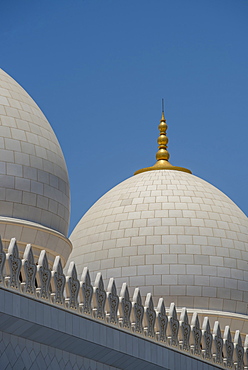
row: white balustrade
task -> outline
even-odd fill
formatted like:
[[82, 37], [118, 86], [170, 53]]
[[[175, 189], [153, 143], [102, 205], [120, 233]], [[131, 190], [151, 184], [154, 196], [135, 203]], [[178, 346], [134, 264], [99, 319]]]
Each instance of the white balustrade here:
[[142, 303], [140, 288], [135, 289], [133, 297], [131, 302], [127, 284], [123, 283], [119, 296], [118, 295], [114, 278], [110, 278], [106, 292], [101, 272], [97, 274], [93, 288], [91, 282], [90, 273], [86, 266], [79, 282], [76, 267], [73, 261], [70, 264], [65, 277], [60, 256], [56, 257], [51, 272], [48, 266], [46, 251], [42, 250], [36, 264], [34, 258], [31, 244], [26, 245], [22, 260], [20, 258], [16, 239], [12, 237], [6, 255], [0, 238], [0, 288], [16, 290], [23, 294], [28, 296], [32, 295], [34, 299], [42, 300], [48, 304], [63, 306], [64, 309], [75, 310], [82, 315], [89, 315], [94, 319], [104, 321], [106, 325], [110, 324], [117, 326], [119, 330], [127, 330], [141, 336], [145, 336], [147, 340], [155, 340], [166, 346], [171, 346], [178, 351], [185, 352], [189, 355], [199, 357], [204, 361], [214, 364], [225, 369], [248, 370], [248, 334], [243, 345], [239, 330], [236, 330], [233, 341], [229, 326], [226, 326], [222, 337], [219, 322], [215, 322], [212, 332], [208, 317], [204, 317], [201, 328], [197, 311], [193, 313], [190, 324], [186, 307], [182, 309], [179, 316], [175, 304], [171, 303], [167, 317], [164, 299], [160, 298], [155, 309], [151, 293], [147, 294], [144, 305]]

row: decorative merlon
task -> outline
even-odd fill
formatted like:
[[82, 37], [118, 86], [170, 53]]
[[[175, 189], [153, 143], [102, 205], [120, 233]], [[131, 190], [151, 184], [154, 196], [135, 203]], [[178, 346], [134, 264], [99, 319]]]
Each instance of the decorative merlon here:
[[140, 288], [136, 288], [131, 300], [127, 284], [123, 283], [119, 296], [116, 287], [114, 278], [110, 279], [106, 292], [101, 273], [98, 273], [92, 287], [89, 270], [85, 267], [79, 282], [75, 263], [71, 262], [66, 276], [64, 275], [60, 256], [56, 257], [51, 272], [49, 268], [45, 250], [41, 251], [37, 264], [34, 260], [31, 244], [26, 245], [22, 261], [19, 255], [18, 247], [14, 238], [10, 242], [7, 255], [3, 250], [0, 238], [0, 286], [13, 291], [17, 291], [22, 294], [65, 309], [83, 316], [87, 316], [115, 327], [119, 330], [123, 330], [159, 343], [165, 346], [198, 358], [219, 368], [237, 370], [248, 370], [248, 336], [247, 334], [243, 345], [239, 329], [236, 331], [233, 340], [231, 334], [230, 327], [226, 326], [222, 337], [219, 322], [215, 321], [213, 330], [211, 330], [209, 318], [205, 317], [201, 328], [199, 321], [198, 313], [194, 312], [190, 322], [186, 307], [178, 312], [174, 303], [171, 304], [167, 315], [163, 298], [160, 298], [155, 309], [151, 293], [147, 294], [144, 307], [142, 303]]

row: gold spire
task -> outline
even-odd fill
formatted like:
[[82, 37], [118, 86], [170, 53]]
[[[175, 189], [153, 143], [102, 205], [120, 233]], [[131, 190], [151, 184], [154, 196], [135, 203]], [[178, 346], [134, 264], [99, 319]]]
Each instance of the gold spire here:
[[137, 171], [133, 174], [135, 175], [143, 172], [155, 170], [174, 170], [181, 171], [189, 173], [193, 173], [191, 171], [185, 168], [175, 166], [171, 165], [169, 161], [170, 155], [168, 151], [167, 150], [168, 138], [166, 135], [167, 127], [166, 120], [164, 116], [164, 110], [162, 110], [162, 116], [158, 128], [160, 132], [160, 134], [157, 140], [158, 146], [158, 150], [156, 154], [156, 156], [157, 162], [151, 167], [144, 168]]

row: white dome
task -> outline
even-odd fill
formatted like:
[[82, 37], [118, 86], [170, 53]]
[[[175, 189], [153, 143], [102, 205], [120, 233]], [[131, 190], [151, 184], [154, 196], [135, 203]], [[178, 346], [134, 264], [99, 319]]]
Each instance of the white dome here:
[[0, 68], [0, 216], [32, 221], [60, 232], [67, 236], [70, 214], [70, 198], [68, 174], [63, 154], [57, 139], [49, 123], [37, 105], [22, 87]]
[[91, 207], [75, 228], [71, 236], [73, 247], [69, 260], [75, 261], [80, 276], [84, 266], [88, 266], [93, 275], [100, 270], [106, 280], [114, 276], [119, 288], [122, 282], [128, 282], [131, 292], [136, 286], [140, 287], [143, 296], [151, 291], [156, 305], [158, 298], [163, 297], [167, 304], [174, 302], [178, 307], [197, 308], [247, 313], [248, 292], [248, 224], [246, 215], [226, 196], [216, 188], [198, 177], [187, 173], [173, 170], [156, 170], [142, 173], [125, 180], [108, 192]]

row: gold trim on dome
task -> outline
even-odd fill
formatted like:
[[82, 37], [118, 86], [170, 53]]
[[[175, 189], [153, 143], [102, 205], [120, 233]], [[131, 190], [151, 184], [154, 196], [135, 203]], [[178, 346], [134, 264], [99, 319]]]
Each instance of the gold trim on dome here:
[[166, 120], [164, 116], [164, 111], [162, 111], [162, 116], [158, 128], [160, 132], [160, 134], [157, 140], [158, 146], [158, 150], [156, 154], [156, 157], [157, 161], [153, 166], [144, 168], [137, 171], [133, 174], [135, 175], [143, 172], [155, 170], [174, 170], [186, 172], [191, 174], [192, 172], [188, 169], [181, 167], [174, 166], [168, 161], [170, 156], [170, 155], [167, 149], [168, 139], [166, 135], [167, 127]]

